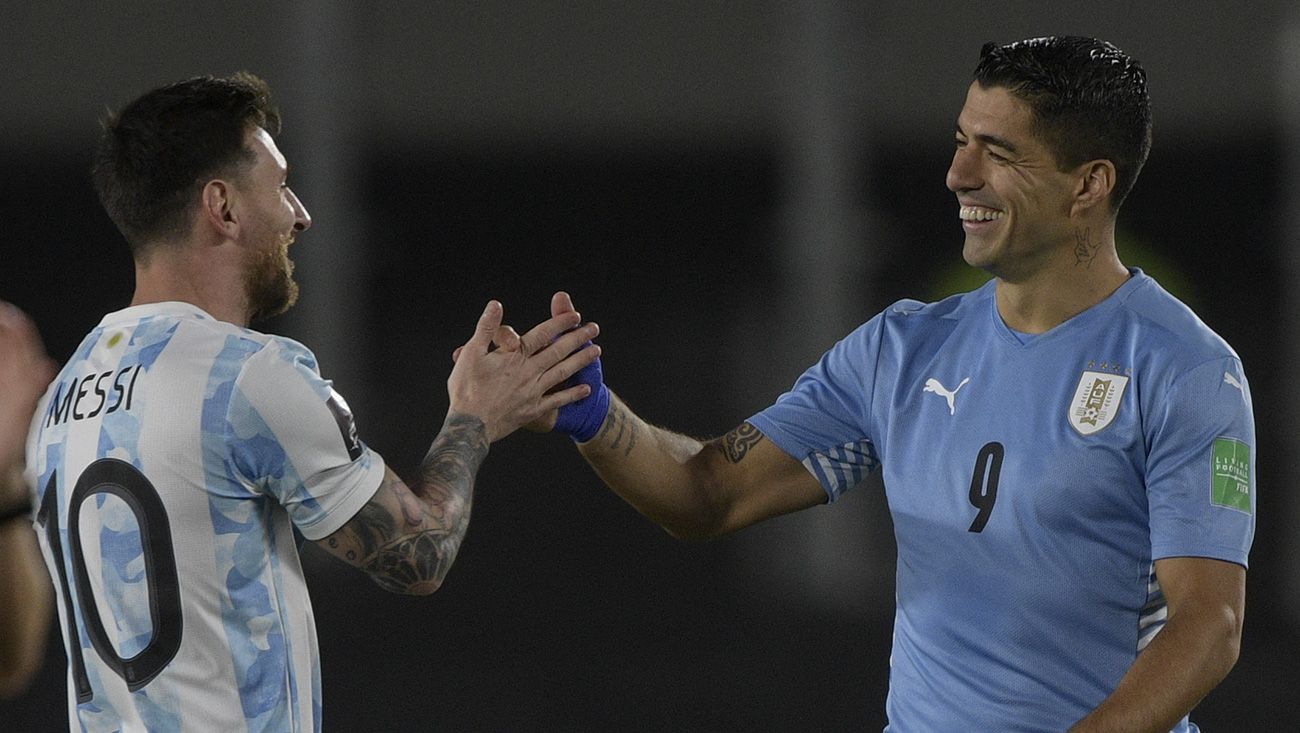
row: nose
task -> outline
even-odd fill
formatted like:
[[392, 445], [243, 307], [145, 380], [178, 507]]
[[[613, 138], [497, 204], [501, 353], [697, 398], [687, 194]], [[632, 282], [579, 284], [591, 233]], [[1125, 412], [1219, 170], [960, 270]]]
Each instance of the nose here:
[[301, 232], [306, 230], [311, 227], [312, 220], [310, 214], [295, 193], [290, 188], [289, 193], [295, 214], [294, 231]]
[[983, 183], [979, 173], [978, 154], [967, 145], [956, 149], [946, 177], [946, 187], [953, 192], [959, 192], [979, 189]]

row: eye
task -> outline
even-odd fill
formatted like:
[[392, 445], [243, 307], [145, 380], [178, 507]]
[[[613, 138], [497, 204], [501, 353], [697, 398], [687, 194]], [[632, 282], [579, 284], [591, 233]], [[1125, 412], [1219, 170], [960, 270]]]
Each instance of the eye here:
[[961, 148], [966, 145], [966, 141], [960, 138], [954, 140], [956, 148]]
[[988, 153], [989, 157], [994, 161], [998, 163], [1004, 163], [1009, 162], [1008, 158], [990, 150]]

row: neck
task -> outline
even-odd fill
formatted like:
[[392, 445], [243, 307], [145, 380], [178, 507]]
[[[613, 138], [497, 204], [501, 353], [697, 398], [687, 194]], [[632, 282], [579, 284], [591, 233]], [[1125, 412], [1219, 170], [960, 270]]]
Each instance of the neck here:
[[136, 286], [130, 306], [175, 301], [189, 303], [200, 308], [217, 319], [244, 327], [249, 326], [250, 314], [240, 267], [235, 259], [226, 252], [234, 248], [208, 247], [189, 243], [156, 247], [147, 257], [135, 259]]
[[1033, 334], [1044, 333], [1103, 301], [1129, 279], [1130, 273], [1118, 258], [1114, 242], [1114, 229], [1112, 224], [1104, 227], [1080, 227], [1074, 230], [1072, 243], [1059, 249], [1041, 267], [1011, 276], [999, 274], [996, 287], [997, 308], [1007, 326], [1020, 332]]

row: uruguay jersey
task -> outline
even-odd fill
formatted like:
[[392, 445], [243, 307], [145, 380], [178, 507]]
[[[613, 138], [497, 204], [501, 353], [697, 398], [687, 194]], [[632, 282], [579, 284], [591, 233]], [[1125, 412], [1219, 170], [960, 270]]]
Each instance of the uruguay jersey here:
[[[1024, 338], [1007, 328], [996, 309], [994, 284], [935, 303], [898, 302], [835, 345], [773, 405], [749, 422], [816, 476], [832, 501], [881, 465], [898, 548], [896, 609], [887, 710], [890, 731], [1063, 731], [1101, 703], [1164, 624], [1167, 609], [1153, 561], [1178, 556], [1213, 558], [1245, 566], [1254, 531], [1255, 437], [1249, 389], [1236, 353], [1189, 310], [1138, 269], [1111, 297], [1044, 334]], [[1174, 730], [1196, 730], [1185, 718]]]
[[313, 355], [298, 343], [220, 322], [190, 304], [171, 302], [132, 307], [108, 315], [82, 342], [38, 406], [27, 446], [28, 481], [35, 489], [37, 531], [56, 590], [69, 661], [69, 711], [71, 728], [86, 731], [311, 731], [320, 729], [320, 671], [313, 617], [293, 532], [318, 540], [340, 528], [373, 496], [385, 472], [383, 460], [358, 440], [345, 404], [319, 374]]

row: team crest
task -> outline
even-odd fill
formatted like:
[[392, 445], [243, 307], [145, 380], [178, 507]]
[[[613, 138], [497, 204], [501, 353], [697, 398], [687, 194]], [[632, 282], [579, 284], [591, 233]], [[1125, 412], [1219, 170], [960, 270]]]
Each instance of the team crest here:
[[1069, 419], [1071, 424], [1081, 435], [1090, 436], [1106, 428], [1113, 420], [1119, 410], [1129, 377], [1108, 373], [1084, 370], [1070, 406]]

